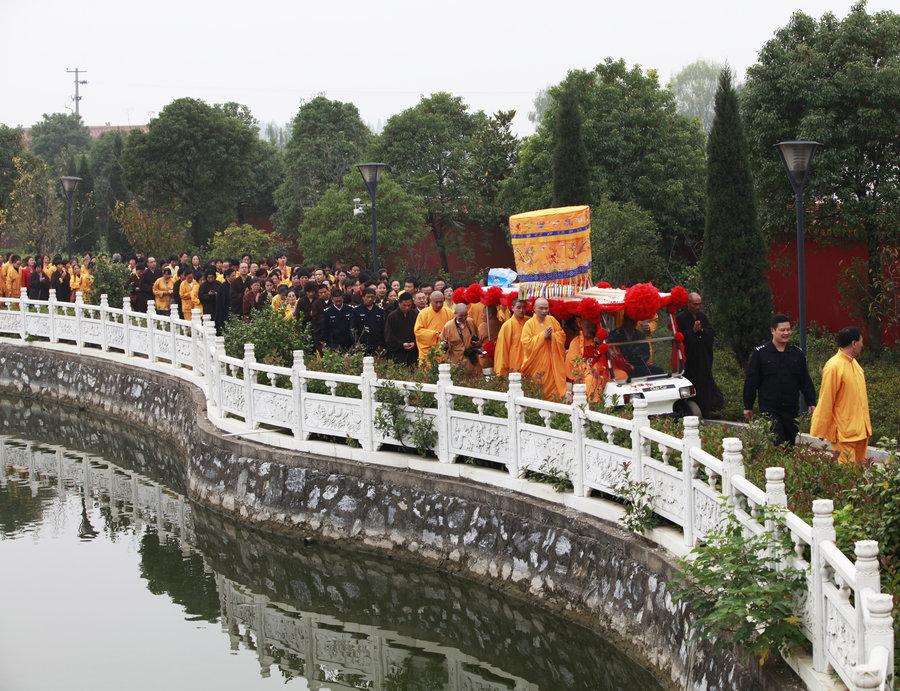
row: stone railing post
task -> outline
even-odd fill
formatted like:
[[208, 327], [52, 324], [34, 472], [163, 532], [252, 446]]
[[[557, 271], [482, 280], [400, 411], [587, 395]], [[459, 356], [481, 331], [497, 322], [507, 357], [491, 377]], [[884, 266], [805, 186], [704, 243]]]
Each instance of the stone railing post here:
[[573, 393], [571, 419], [574, 455], [572, 471], [573, 494], [578, 497], [585, 497], [584, 481], [585, 469], [584, 437], [585, 413], [587, 406], [586, 383], [576, 383], [573, 387]]
[[295, 439], [305, 439], [304, 432], [303, 400], [306, 386], [306, 382], [302, 375], [305, 370], [304, 352], [296, 349], [293, 353], [293, 364], [291, 374], [291, 385], [292, 389], [294, 422], [292, 431]]
[[210, 322], [204, 322], [201, 330], [203, 338], [201, 339], [202, 355], [204, 366], [203, 389], [208, 398], [214, 398], [213, 391], [214, 382], [218, 379], [218, 372], [214, 360], [214, 346], [217, 338], [214, 323]]
[[198, 377], [203, 376], [201, 365], [203, 355], [202, 350], [203, 336], [202, 329], [201, 312], [200, 308], [193, 308], [191, 311], [190, 323], [191, 321], [191, 338], [193, 358], [192, 367], [194, 375]]
[[57, 306], [56, 289], [49, 289], [48, 308], [48, 314], [49, 326], [48, 330], [49, 336], [49, 341], [52, 343], [57, 343], [58, 339], [56, 335], [56, 304]]
[[519, 422], [518, 401], [523, 395], [521, 380], [521, 373], [510, 371], [507, 396], [507, 413], [509, 444], [508, 472], [511, 477], [515, 478], [519, 477], [519, 465], [518, 428]]
[[363, 358], [363, 366], [360, 385], [362, 417], [363, 421], [361, 446], [364, 451], [374, 451], [374, 409], [373, 398], [375, 388], [374, 384], [377, 378], [374, 366], [374, 357], [367, 356]]
[[[889, 623], [892, 605], [892, 598], [887, 594], [888, 604], [887, 613], [878, 599], [881, 594], [881, 588], [878, 558], [879, 546], [877, 541], [864, 540], [855, 542], [856, 567], [856, 582], [855, 599], [857, 618], [857, 664], [864, 664], [868, 662], [871, 652], [876, 646], [885, 645], [884, 631], [880, 629], [880, 624], [886, 616]], [[892, 630], [892, 625], [888, 624], [888, 629]]]
[[[863, 632], [859, 633], [858, 638], [864, 638], [866, 658], [857, 662], [861, 665], [870, 662], [877, 648], [883, 648], [885, 661], [882, 669], [875, 672], [885, 671], [889, 678], [893, 673], [894, 667], [894, 635], [892, 618], [893, 596], [886, 593], [867, 593], [862, 597], [867, 616], [867, 624]], [[872, 686], [872, 688], [883, 688], [879, 683]], [[880, 682], [880, 674], [876, 674], [876, 680]]]
[[732, 437], [727, 437], [722, 440], [723, 450], [722, 459], [723, 463], [722, 486], [722, 493], [726, 498], [726, 504], [732, 507], [737, 507], [737, 499], [732, 480], [734, 476], [745, 478], [745, 469], [743, 461], [742, 448], [742, 440]]
[[109, 342], [108, 329], [107, 325], [109, 318], [109, 307], [107, 294], [100, 294], [100, 304], [99, 308], [101, 327], [101, 352], [108, 352]]
[[83, 308], [83, 295], [81, 291], [77, 291], [75, 295], [74, 307], [75, 309], [75, 336], [76, 344], [79, 354], [83, 351], [84, 340], [82, 334]]
[[147, 337], [148, 349], [147, 356], [151, 364], [156, 362], [155, 325], [156, 311], [155, 304], [151, 302], [152, 303], [148, 303], [145, 321], [148, 338]]
[[177, 316], [177, 310], [174, 306], [170, 308], [169, 321], [169, 344], [170, 360], [173, 370], [177, 369], [177, 328], [176, 324]]
[[813, 501], [812, 543], [811, 548], [809, 602], [812, 626], [813, 669], [818, 672], [828, 673], [830, 668], [826, 654], [826, 623], [824, 617], [824, 587], [828, 577], [828, 571], [821, 553], [821, 545], [826, 542], [834, 542], [836, 538], [833, 520], [833, 501], [829, 499], [818, 499]]
[[27, 288], [23, 286], [20, 290], [20, 302], [19, 306], [20, 310], [20, 338], [24, 341], [28, 335], [27, 332], [26, 316], [28, 312], [29, 300], [28, 302]]
[[[768, 467], [765, 472], [766, 482], [765, 489], [767, 506], [774, 507], [778, 507], [782, 515], [787, 511], [787, 495], [784, 481], [785, 475], [785, 470], [781, 467]], [[767, 515], [765, 522], [765, 529], [773, 534], [773, 541], [777, 541], [778, 537], [778, 523], [771, 515]], [[779, 564], [777, 568], [782, 569], [785, 564]], [[772, 550], [777, 547], [773, 543]]]
[[696, 527], [695, 502], [693, 500], [693, 493], [697, 464], [691, 454], [691, 450], [702, 446], [699, 431], [699, 418], [695, 416], [686, 416], [683, 421], [684, 425], [682, 459], [682, 479], [685, 513], [683, 531], [684, 544], [692, 548], [698, 538]]
[[223, 360], [225, 356], [225, 350], [224, 337], [217, 336], [214, 340], [211, 363], [207, 375], [210, 379], [212, 394], [212, 399], [215, 403], [219, 411], [219, 415], [224, 415], [223, 402], [223, 393], [222, 380]]
[[256, 423], [253, 408], [253, 385], [256, 374], [253, 367], [256, 363], [254, 348], [254, 343], [246, 343], [244, 346], [244, 358], [243, 369], [245, 392], [245, 410], [242, 412], [247, 426], [254, 430], [258, 427], [258, 423]]
[[451, 371], [451, 365], [447, 363], [442, 363], [437, 366], [439, 371], [436, 396], [437, 412], [436, 422], [438, 437], [436, 452], [437, 457], [440, 462], [447, 463], [451, 462], [450, 451], [450, 441], [451, 399], [447, 390], [452, 384]]
[[641, 434], [642, 429], [649, 426], [649, 416], [647, 410], [647, 403], [645, 399], [641, 398], [632, 399], [633, 407], [633, 415], [631, 435], [632, 445], [632, 461], [630, 471], [631, 478], [635, 482], [641, 482], [644, 480], [643, 464], [643, 457], [645, 453], [645, 442]]
[[123, 347], [125, 356], [129, 358], [132, 354], [131, 345], [131, 318], [133, 313], [130, 300], [123, 300], [122, 316], [123, 334]]

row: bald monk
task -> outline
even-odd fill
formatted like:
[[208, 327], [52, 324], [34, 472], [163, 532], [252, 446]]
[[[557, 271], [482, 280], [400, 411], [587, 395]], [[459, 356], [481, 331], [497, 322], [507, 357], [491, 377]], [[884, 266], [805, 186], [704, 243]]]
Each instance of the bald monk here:
[[586, 393], [589, 401], [602, 401], [608, 374], [605, 356], [598, 351], [599, 343], [596, 338], [598, 329], [596, 324], [586, 319], [581, 319], [580, 332], [571, 342], [566, 356], [567, 372], [567, 378], [574, 383], [585, 383], [587, 388]]
[[541, 382], [543, 399], [548, 400], [562, 400], [566, 393], [566, 374], [565, 333], [556, 319], [549, 314], [549, 300], [539, 297], [534, 304], [534, 316], [523, 325], [521, 339], [524, 356], [522, 372], [525, 376]]
[[524, 355], [521, 342], [522, 329], [527, 320], [525, 316], [526, 304], [525, 300], [515, 300], [512, 306], [512, 317], [503, 323], [497, 337], [494, 359], [494, 370], [497, 375], [505, 376], [512, 372], [521, 372]]
[[445, 324], [454, 318], [453, 312], [448, 308], [444, 306], [444, 295], [438, 291], [432, 291], [429, 297], [429, 306], [421, 310], [417, 316], [414, 328], [415, 339], [419, 354], [419, 364], [421, 365], [426, 361], [428, 350], [439, 343], [440, 334]]

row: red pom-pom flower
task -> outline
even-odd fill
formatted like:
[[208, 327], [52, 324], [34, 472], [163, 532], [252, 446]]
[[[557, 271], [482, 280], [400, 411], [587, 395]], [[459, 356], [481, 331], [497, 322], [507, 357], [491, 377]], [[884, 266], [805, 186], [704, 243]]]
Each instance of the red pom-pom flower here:
[[516, 291], [503, 294], [501, 298], [501, 304], [511, 310], [513, 302], [518, 299], [518, 292]]
[[681, 286], [674, 286], [670, 292], [669, 311], [673, 312], [685, 306], [688, 301], [688, 294], [685, 288]]
[[648, 320], [652, 318], [661, 306], [661, 300], [658, 289], [654, 287], [651, 283], [636, 284], [627, 289], [624, 300], [625, 312], [627, 316], [636, 321]]
[[593, 298], [585, 298], [579, 303], [578, 313], [581, 317], [595, 323], [599, 323], [603, 312], [601, 307], [597, 300]]
[[677, 330], [674, 334], [674, 339], [679, 342], [683, 342], [684, 340], [684, 334]]
[[486, 306], [496, 306], [500, 305], [503, 296], [503, 292], [501, 288], [497, 286], [492, 286], [487, 289], [482, 296], [481, 301]]
[[482, 297], [483, 291], [482, 286], [476, 283], [473, 283], [465, 289], [465, 293], [466, 301], [470, 304], [480, 302]]
[[595, 287], [603, 289], [610, 288], [611, 288], [611, 284], [605, 281], [602, 281], [597, 283]]
[[454, 304], [467, 304], [468, 302], [465, 295], [467, 289], [460, 287], [454, 290], [452, 294], [452, 300]]

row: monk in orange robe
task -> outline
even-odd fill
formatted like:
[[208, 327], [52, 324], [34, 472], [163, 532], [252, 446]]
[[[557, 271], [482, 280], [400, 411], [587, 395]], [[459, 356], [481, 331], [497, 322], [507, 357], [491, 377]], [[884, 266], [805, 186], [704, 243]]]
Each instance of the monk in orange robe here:
[[581, 331], [571, 342], [566, 356], [567, 370], [567, 377], [574, 383], [585, 383], [587, 388], [586, 393], [589, 401], [602, 401], [605, 387], [608, 380], [608, 372], [605, 356], [598, 351], [600, 344], [596, 341], [597, 325], [586, 319], [581, 319]]
[[494, 358], [494, 370], [497, 375], [505, 376], [512, 372], [521, 372], [524, 356], [521, 340], [522, 329], [527, 320], [525, 316], [526, 302], [522, 300], [516, 300], [512, 307], [512, 317], [503, 323], [497, 337]]
[[547, 400], [562, 400], [566, 393], [566, 374], [565, 333], [556, 319], [549, 314], [549, 300], [539, 297], [534, 304], [534, 316], [526, 322], [522, 329], [522, 345], [524, 356], [522, 372], [525, 376], [541, 382], [543, 398]]
[[419, 365], [424, 364], [430, 349], [439, 343], [440, 335], [445, 324], [454, 318], [453, 312], [448, 308], [444, 306], [444, 294], [438, 291], [432, 291], [429, 300], [429, 306], [421, 310], [418, 314], [414, 328], [415, 339], [419, 353]]

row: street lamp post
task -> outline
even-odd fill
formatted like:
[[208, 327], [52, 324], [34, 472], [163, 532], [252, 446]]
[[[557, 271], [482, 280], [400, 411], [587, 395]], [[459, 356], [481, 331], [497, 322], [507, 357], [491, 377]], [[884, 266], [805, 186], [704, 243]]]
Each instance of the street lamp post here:
[[806, 296], [805, 273], [804, 232], [804, 217], [803, 196], [813, 158], [817, 150], [822, 144], [811, 141], [784, 141], [775, 145], [778, 149], [795, 195], [797, 235], [799, 319], [800, 335], [800, 348], [806, 355]]
[[72, 258], [72, 199], [76, 186], [83, 178], [70, 176], [63, 176], [59, 178], [62, 184], [66, 196], [67, 208], [67, 239], [68, 259]]
[[372, 232], [373, 272], [377, 275], [378, 269], [377, 234], [376, 213], [376, 190], [385, 165], [384, 163], [370, 163], [362, 163], [357, 166], [362, 176], [370, 195], [371, 205]]

